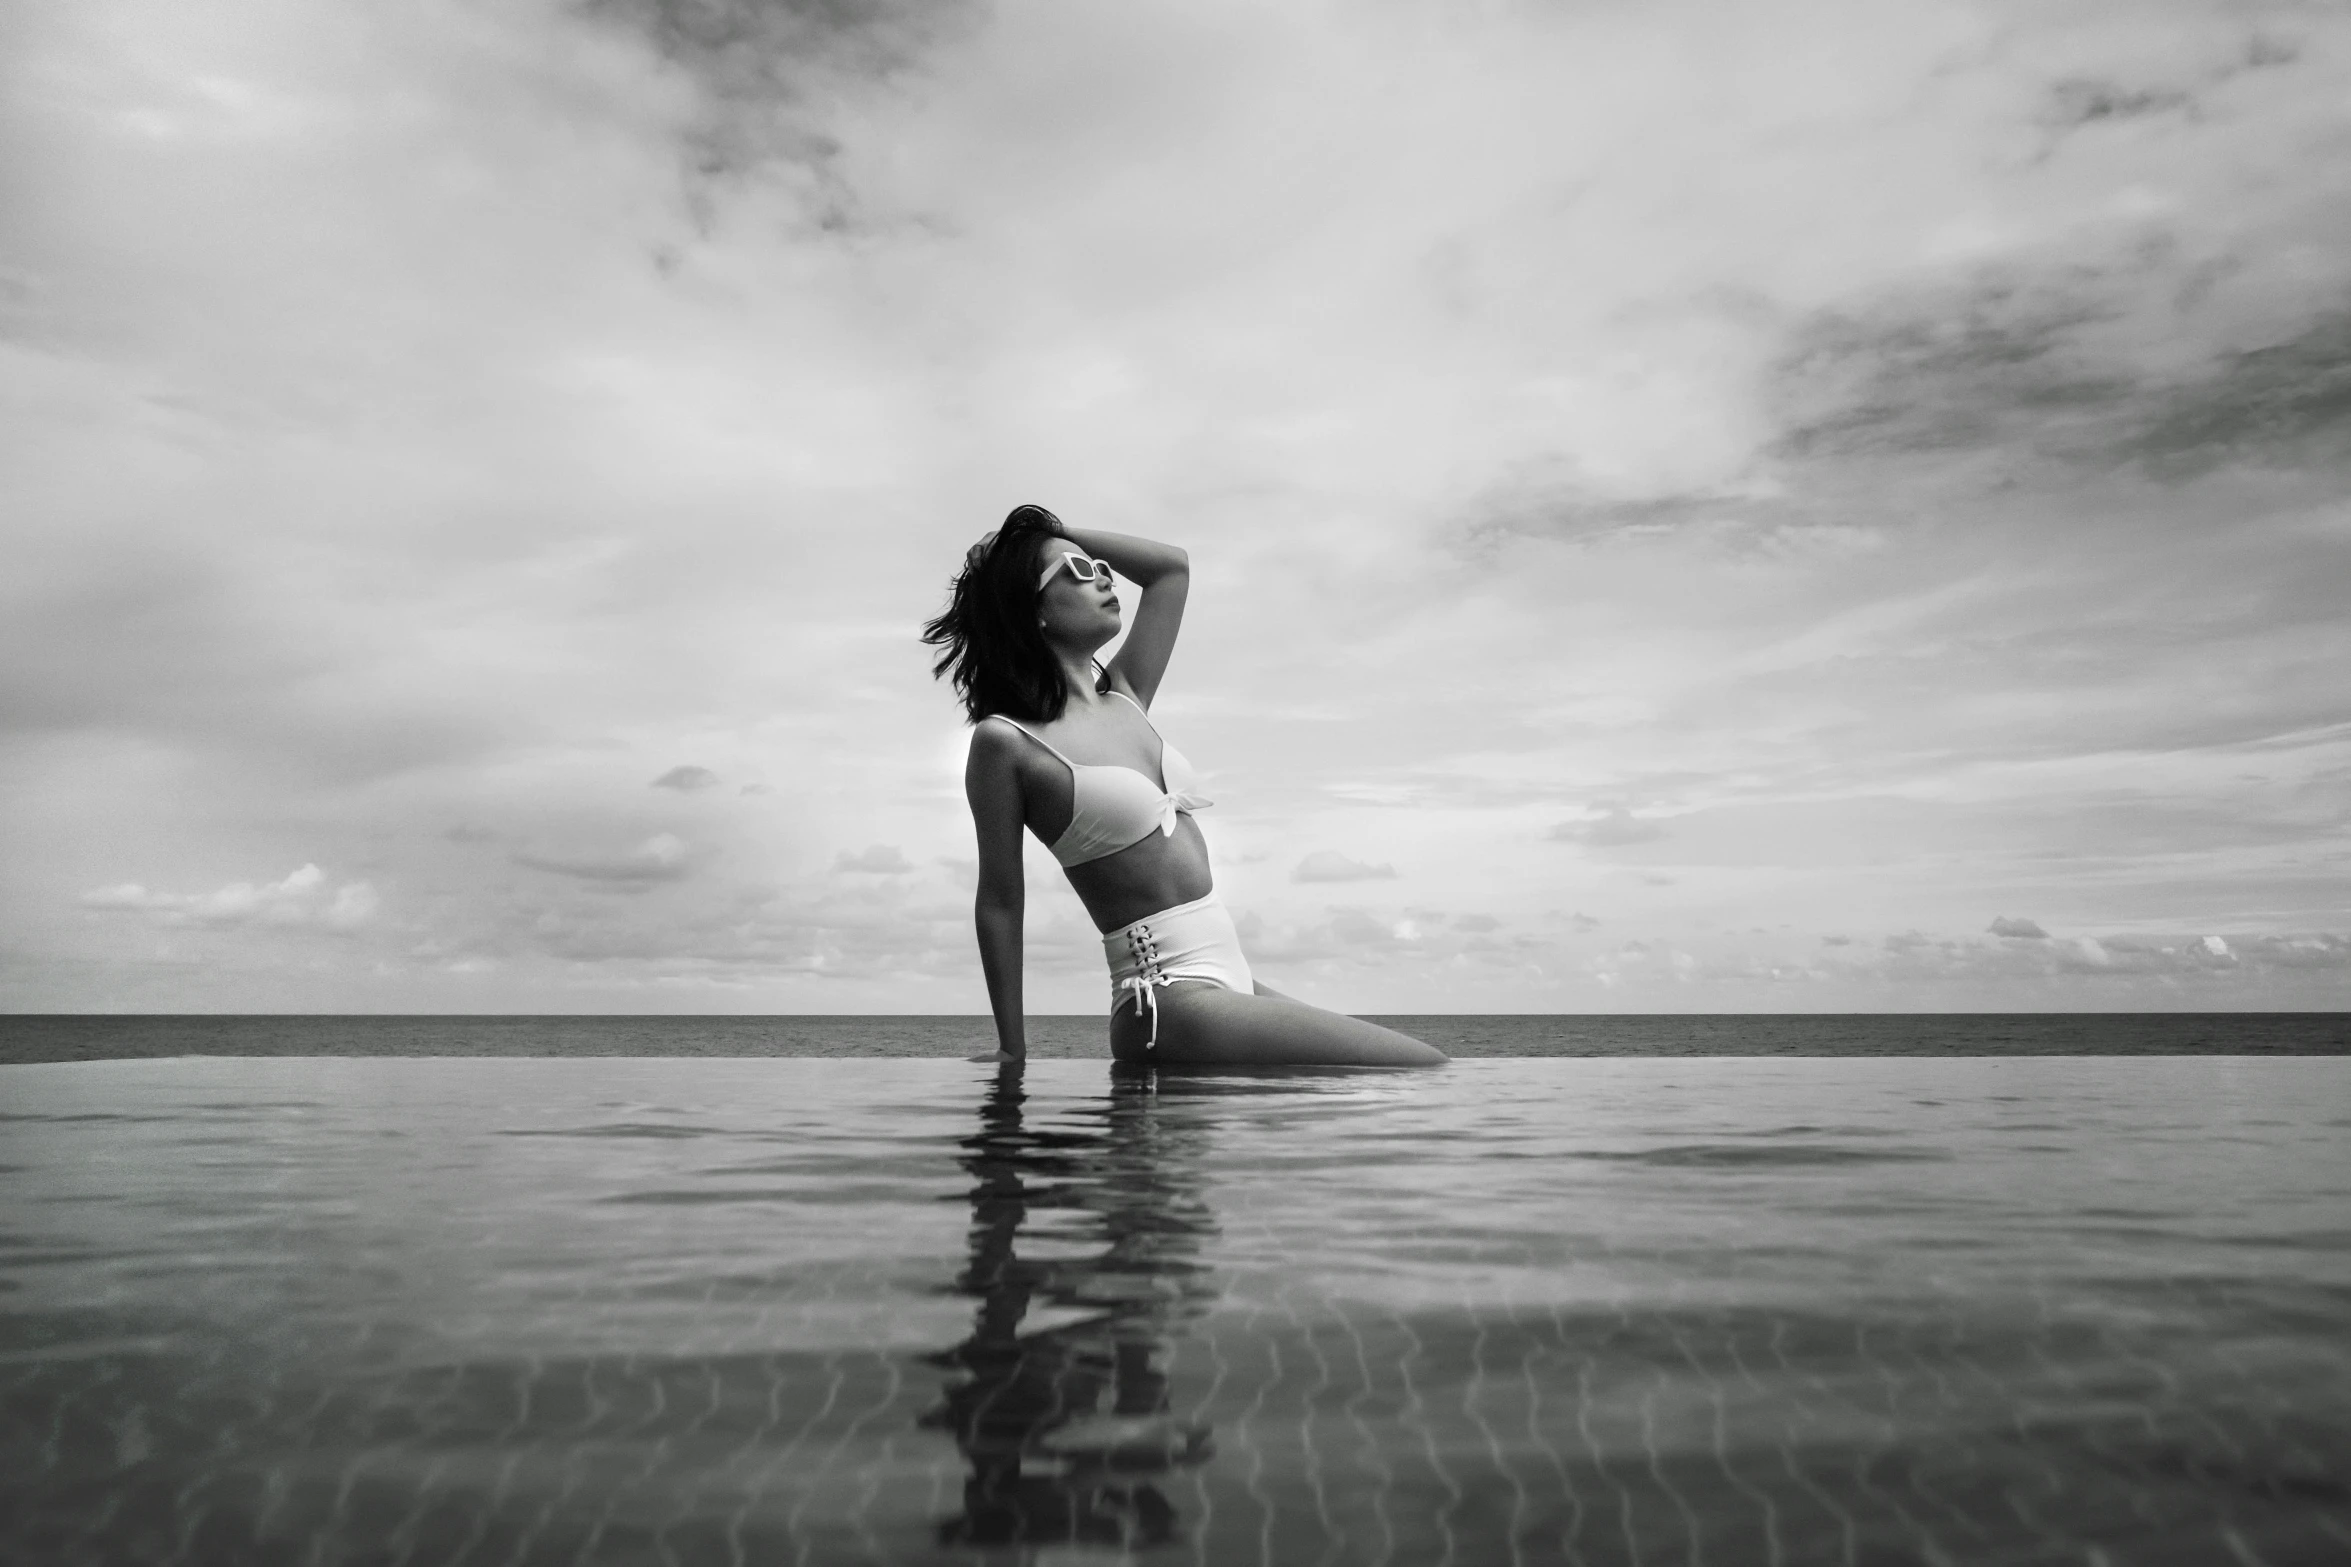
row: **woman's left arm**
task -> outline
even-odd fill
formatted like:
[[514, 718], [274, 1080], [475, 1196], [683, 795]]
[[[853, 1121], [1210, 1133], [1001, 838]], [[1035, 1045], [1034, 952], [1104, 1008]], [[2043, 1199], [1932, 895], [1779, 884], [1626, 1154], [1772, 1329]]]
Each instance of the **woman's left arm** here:
[[1064, 526], [1064, 532], [1080, 549], [1109, 563], [1113, 570], [1134, 582], [1139, 590], [1123, 644], [1107, 670], [1114, 679], [1121, 678], [1147, 709], [1162, 679], [1178, 635], [1188, 594], [1189, 574], [1188, 554], [1179, 547], [1110, 532]]

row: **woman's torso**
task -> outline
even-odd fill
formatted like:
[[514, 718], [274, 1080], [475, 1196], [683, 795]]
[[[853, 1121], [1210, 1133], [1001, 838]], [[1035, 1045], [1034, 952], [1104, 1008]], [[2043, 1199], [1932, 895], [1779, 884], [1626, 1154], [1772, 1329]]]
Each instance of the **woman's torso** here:
[[[1051, 725], [1021, 724], [1036, 743], [1018, 749], [1026, 825], [1044, 844], [1057, 845], [1068, 832], [1077, 808], [1078, 781], [1072, 767], [1130, 769], [1160, 793], [1182, 789], [1184, 780], [1171, 778], [1163, 742], [1137, 704], [1119, 695], [1103, 694], [1087, 709], [1072, 708]], [[1100, 930], [1111, 931], [1151, 913], [1205, 896], [1214, 886], [1205, 840], [1189, 811], [1177, 811], [1169, 833], [1155, 825], [1126, 846], [1063, 868], [1072, 886]], [[1132, 792], [1134, 784], [1105, 774], [1098, 782]]]

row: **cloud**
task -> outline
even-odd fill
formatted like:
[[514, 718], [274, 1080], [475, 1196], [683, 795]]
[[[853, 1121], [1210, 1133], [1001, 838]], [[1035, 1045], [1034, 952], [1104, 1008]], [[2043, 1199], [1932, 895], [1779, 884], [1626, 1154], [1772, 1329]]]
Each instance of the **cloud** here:
[[1344, 882], [1395, 878], [1397, 873], [1391, 864], [1361, 862], [1330, 850], [1318, 850], [1308, 854], [1293, 869], [1290, 879], [1294, 882]]
[[[2186, 283], [2118, 257], [2113, 263], [2049, 274], [2021, 271], [1821, 316], [1800, 328], [1778, 371], [1790, 422], [1773, 445], [1776, 455], [1818, 468], [1866, 457], [1953, 458], [1997, 451], [2010, 459], [2010, 479], [2062, 480], [2069, 470], [2114, 471], [2134, 466], [2173, 483], [2231, 463], [2338, 470], [2351, 460], [2351, 311], [2331, 301], [2285, 326], [2272, 343], [2219, 350], [2182, 366], [2140, 330], [2152, 287]], [[1816, 487], [1826, 477], [1790, 475], [1801, 487]]]
[[673, 835], [660, 832], [627, 851], [616, 855], [552, 855], [532, 853], [516, 854], [514, 862], [529, 868], [577, 879], [629, 888], [639, 888], [682, 879], [690, 873], [688, 845]]
[[1634, 542], [1696, 528], [1729, 529], [1799, 525], [1807, 518], [1776, 484], [1729, 484], [1694, 490], [1622, 496], [1608, 493], [1575, 467], [1536, 463], [1503, 477], [1472, 505], [1462, 525], [1466, 539], [1477, 540], [1516, 533], [1588, 544]]
[[1502, 934], [1500, 922], [1474, 914], [1447, 921], [1440, 910], [1417, 910], [1403, 917], [1357, 907], [1340, 906], [1327, 909], [1319, 919], [1275, 923], [1250, 910], [1237, 915], [1236, 925], [1252, 964], [1302, 965], [1323, 973], [1372, 970], [1402, 957], [1435, 969], [1450, 964], [1515, 965], [1546, 948], [1538, 937]]
[[588, 12], [644, 31], [666, 56], [691, 70], [716, 97], [765, 105], [787, 103], [800, 96], [793, 78], [819, 65], [839, 71], [878, 75], [903, 65], [940, 16], [958, 9], [928, 0], [853, 0], [836, 4], [775, 3], [771, 0], [587, 0]]
[[2011, 939], [2047, 939], [2047, 932], [2035, 922], [2029, 919], [2001, 916], [1995, 918], [1987, 928], [1988, 934]]
[[2228, 995], [2240, 997], [2287, 978], [2351, 969], [2351, 940], [2338, 933], [2308, 932], [2289, 935], [2246, 934], [2169, 937], [2126, 934], [2038, 940], [1940, 938], [1913, 931], [1886, 938], [1878, 954], [1861, 953], [1844, 972], [1869, 972], [1885, 984], [1946, 986], [1958, 991], [1989, 985], [2025, 988], [2044, 996], [2094, 997], [2131, 994], [2135, 986], [2155, 985], [2154, 995], [2196, 994], [2194, 987], [2226, 986]]
[[[642, 983], [677, 982], [751, 988], [804, 983], [883, 982], [875, 998], [885, 1003], [909, 984], [970, 979], [975, 970], [967, 901], [923, 880], [896, 877], [829, 885], [804, 881], [779, 885], [726, 884], [714, 875], [686, 893], [665, 899], [668, 918], [645, 920], [631, 900], [586, 897], [546, 903], [527, 925], [485, 928], [435, 946], [435, 963], [481, 958], [513, 966], [552, 963]], [[1028, 934], [1030, 979], [1040, 988], [1067, 974], [1098, 981], [1101, 948], [1079, 906], [1074, 924], [1059, 904], [1040, 899], [1031, 904]], [[830, 996], [811, 995], [818, 1011]]]
[[855, 853], [843, 851], [836, 857], [833, 868], [837, 872], [895, 875], [913, 871], [915, 867], [897, 846], [877, 843]]
[[852, 232], [870, 221], [847, 149], [833, 119], [845, 98], [854, 99], [916, 64], [943, 37], [968, 29], [976, 7], [932, 0], [850, 0], [846, 3], [778, 4], [763, 0], [588, 0], [587, 13], [641, 34], [700, 89], [680, 129], [678, 154], [692, 206], [703, 225], [711, 224], [721, 203], [763, 177], [792, 189], [800, 219], [824, 235]]
[[2276, 468], [2318, 467], [2338, 471], [2351, 465], [2351, 309], [2313, 319], [2285, 341], [2224, 355], [2205, 375], [2161, 390], [2148, 417], [2130, 434], [2127, 449], [2143, 456], [2155, 472], [2172, 479], [2188, 478], [2229, 462], [2249, 462]]
[[1341, 935], [1332, 922], [1272, 924], [1251, 911], [1241, 911], [1236, 918], [1236, 928], [1253, 969], [1263, 976], [1269, 966], [1339, 962], [1360, 963], [1370, 955]]
[[310, 926], [349, 931], [370, 922], [381, 902], [374, 888], [365, 881], [347, 883], [328, 894], [326, 876], [316, 864], [305, 864], [275, 883], [234, 882], [208, 894], [180, 894], [149, 890], [141, 884], [127, 883], [91, 890], [79, 899], [84, 908], [142, 913], [168, 924]]
[[652, 781], [652, 787], [691, 792], [713, 787], [722, 782], [717, 774], [703, 767], [691, 765], [680, 765], [671, 768]]
[[1664, 829], [1652, 821], [1636, 817], [1623, 807], [1608, 807], [1597, 818], [1557, 823], [1545, 834], [1550, 840], [1575, 842], [1594, 847], [1616, 847], [1657, 840], [1665, 835]]
[[2068, 129], [2096, 120], [2130, 118], [2152, 114], [2191, 111], [2195, 105], [2189, 93], [2169, 88], [2133, 89], [2093, 78], [2071, 78], [2052, 85], [2044, 115], [2045, 123]]
[[370, 922], [380, 905], [380, 899], [372, 886], [365, 882], [353, 882], [338, 888], [323, 916], [324, 923], [335, 929], [353, 929]]

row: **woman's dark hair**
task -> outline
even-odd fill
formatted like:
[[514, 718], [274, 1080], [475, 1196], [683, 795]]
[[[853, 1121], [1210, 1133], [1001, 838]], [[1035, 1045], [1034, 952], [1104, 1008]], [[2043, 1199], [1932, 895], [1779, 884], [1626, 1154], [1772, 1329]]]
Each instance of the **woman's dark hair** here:
[[932, 675], [949, 675], [972, 723], [996, 713], [1042, 723], [1059, 718], [1070, 694], [1061, 668], [1045, 641], [1035, 611], [1042, 592], [1037, 583], [1041, 545], [1048, 539], [1066, 537], [1059, 519], [1043, 507], [1015, 506], [993, 537], [973, 550], [953, 582], [948, 607], [924, 625], [920, 640], [941, 650]]

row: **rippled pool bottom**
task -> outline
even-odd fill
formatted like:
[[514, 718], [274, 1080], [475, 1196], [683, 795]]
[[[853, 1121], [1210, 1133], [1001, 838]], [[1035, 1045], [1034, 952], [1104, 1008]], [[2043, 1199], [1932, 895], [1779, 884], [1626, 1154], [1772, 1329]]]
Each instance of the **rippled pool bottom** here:
[[1099, 1063], [1039, 1062], [1018, 1078], [938, 1061], [173, 1060], [1, 1071], [0, 1552], [23, 1562], [1269, 1562], [2337, 1562], [2351, 1557], [2351, 1072], [2341, 1060], [1581, 1060], [1460, 1062], [1438, 1073], [1117, 1081]]

